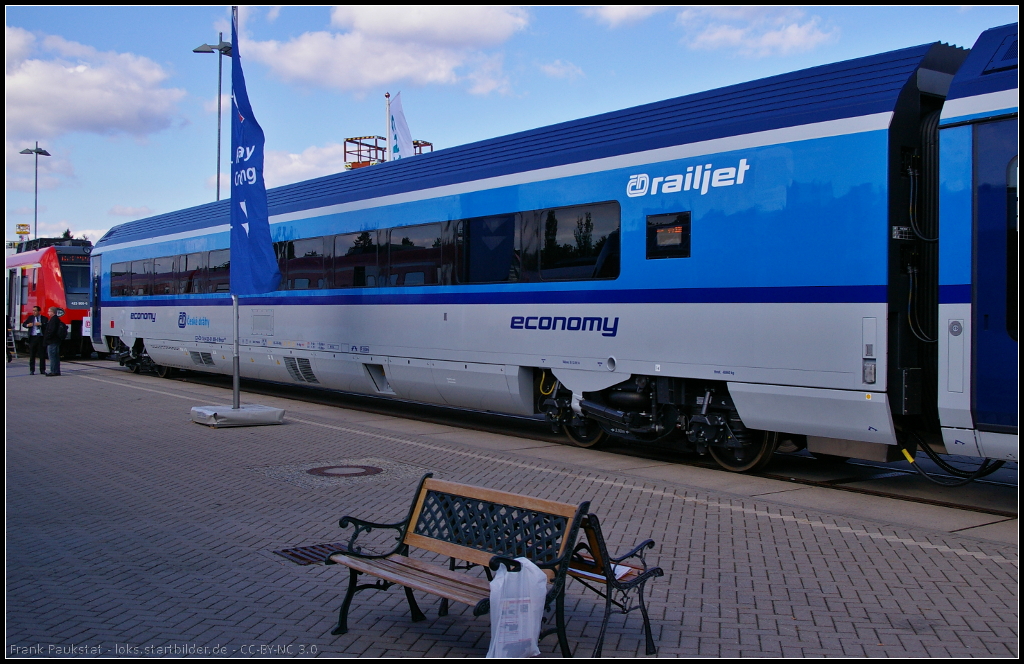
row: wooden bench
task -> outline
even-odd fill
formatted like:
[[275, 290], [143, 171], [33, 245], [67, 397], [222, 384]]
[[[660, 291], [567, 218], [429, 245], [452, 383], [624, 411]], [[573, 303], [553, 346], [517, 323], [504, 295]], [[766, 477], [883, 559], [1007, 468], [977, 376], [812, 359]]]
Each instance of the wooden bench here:
[[[653, 638], [644, 597], [644, 586], [651, 578], [663, 576], [664, 572], [660, 567], [648, 567], [644, 556], [645, 550], [654, 547], [654, 540], [647, 539], [634, 547], [623, 556], [610, 557], [596, 514], [588, 514], [583, 517], [582, 526], [586, 541], [578, 544], [574, 549], [568, 574], [589, 589], [606, 599], [605, 611], [593, 657], [601, 657], [605, 634], [613, 605], [624, 615], [639, 608], [643, 617], [646, 640], [646, 655], [653, 655], [657, 653]], [[633, 606], [631, 595], [635, 590], [639, 603]]]
[[[556, 632], [563, 656], [571, 656], [565, 633], [564, 593], [569, 565], [581, 521], [589, 507], [589, 502], [573, 505], [433, 479], [428, 473], [421, 480], [407, 518], [401, 522], [386, 524], [368, 522], [348, 515], [339, 520], [340, 528], [354, 528], [345, 548], [327, 555], [326, 564], [343, 564], [350, 569], [348, 588], [339, 612], [339, 621], [332, 634], [339, 635], [348, 632], [347, 618], [353, 597], [361, 590], [385, 590], [396, 584], [404, 587], [413, 621], [425, 620], [412, 593], [414, 589], [442, 597], [439, 615], [446, 615], [449, 600], [472, 606], [475, 617], [489, 613], [489, 580], [462, 571], [478, 565], [484, 566], [488, 577], [502, 565], [513, 572], [522, 567], [514, 558], [525, 557], [545, 571], [550, 580], [545, 603], [545, 611], [554, 603], [556, 626], [543, 632], [541, 637]], [[358, 537], [379, 529], [394, 529], [396, 544], [391, 550], [377, 554], [365, 552]], [[446, 567], [409, 556], [411, 548], [450, 558]], [[360, 584], [358, 579], [363, 573], [380, 579], [374, 583]], [[466, 561], [467, 565], [458, 569], [455, 561]]]

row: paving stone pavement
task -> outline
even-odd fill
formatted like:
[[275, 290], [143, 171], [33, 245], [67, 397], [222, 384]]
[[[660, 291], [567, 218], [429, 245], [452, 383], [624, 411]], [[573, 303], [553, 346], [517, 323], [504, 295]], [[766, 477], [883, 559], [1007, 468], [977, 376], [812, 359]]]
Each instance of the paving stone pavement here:
[[[107, 655], [205, 655], [484, 656], [489, 642], [489, 620], [458, 604], [440, 619], [435, 598], [419, 596], [428, 620], [412, 624], [402, 592], [360, 593], [352, 606], [349, 634], [331, 637], [347, 576], [341, 566], [298, 566], [272, 553], [276, 549], [340, 540], [337, 519], [345, 513], [376, 521], [403, 518], [416, 484], [405, 472], [313, 483], [292, 481], [280, 470], [380, 458], [400, 468], [423, 468], [444, 479], [568, 502], [592, 501], [614, 552], [650, 536], [658, 543], [649, 560], [667, 573], [649, 585], [651, 618], [660, 656], [763, 657], [937, 657], [1018, 656], [1017, 546], [907, 525], [891, 525], [614, 470], [620, 458], [594, 451], [592, 457], [538, 451], [537, 443], [366, 413], [270, 397], [242, 398], [288, 410], [284, 426], [214, 430], [189, 422], [190, 406], [231, 401], [229, 390], [67, 362], [59, 382], [29, 375], [23, 360], [7, 367], [6, 655], [102, 654]], [[604, 609], [598, 597], [571, 583], [566, 602], [569, 637], [577, 655], [590, 655]], [[607, 657], [645, 656], [640, 618], [613, 616], [603, 649]], [[542, 656], [559, 656], [555, 638], [541, 642]]]

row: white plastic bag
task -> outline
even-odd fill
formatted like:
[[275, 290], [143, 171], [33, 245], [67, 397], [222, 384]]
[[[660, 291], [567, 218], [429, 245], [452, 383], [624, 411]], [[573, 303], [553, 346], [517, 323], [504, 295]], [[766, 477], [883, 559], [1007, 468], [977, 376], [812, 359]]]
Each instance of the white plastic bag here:
[[547, 581], [547, 577], [543, 570], [527, 559], [522, 557], [515, 559], [523, 566], [520, 572], [510, 572], [503, 566], [497, 571], [490, 585], [491, 640], [487, 658], [533, 657], [540, 654], [538, 642], [544, 610]]

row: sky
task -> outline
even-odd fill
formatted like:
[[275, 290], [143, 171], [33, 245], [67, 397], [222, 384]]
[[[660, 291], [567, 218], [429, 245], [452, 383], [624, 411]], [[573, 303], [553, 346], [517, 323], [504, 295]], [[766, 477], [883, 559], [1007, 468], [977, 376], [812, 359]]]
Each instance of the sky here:
[[[520, 7], [275, 7], [242, 7], [239, 50], [253, 110], [266, 135], [266, 181], [268, 188], [342, 171], [344, 138], [385, 133], [385, 92], [400, 93], [413, 138], [432, 142], [439, 149], [814, 66], [937, 41], [970, 48], [984, 29], [1018, 21], [1018, 7]], [[15, 239], [15, 224], [33, 222], [35, 157], [19, 153], [38, 144], [52, 155], [38, 158], [38, 227], [40, 237], [59, 235], [66, 229], [95, 241], [110, 227], [132, 220], [211, 202], [217, 194], [217, 55], [192, 53], [195, 46], [230, 39], [230, 7], [7, 7], [5, 13], [5, 240]], [[222, 169], [226, 171], [231, 126], [223, 116]], [[225, 58], [223, 99], [230, 95], [230, 62]], [[221, 197], [231, 195], [222, 175]]]

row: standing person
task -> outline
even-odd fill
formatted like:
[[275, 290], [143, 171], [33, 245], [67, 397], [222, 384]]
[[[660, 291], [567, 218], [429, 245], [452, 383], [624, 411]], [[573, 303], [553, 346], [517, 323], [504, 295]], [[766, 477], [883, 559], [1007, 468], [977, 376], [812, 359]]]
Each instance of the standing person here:
[[36, 359], [38, 356], [39, 360], [40, 374], [46, 374], [46, 349], [43, 337], [45, 327], [50, 319], [46, 316], [41, 315], [41, 308], [38, 306], [34, 306], [31, 315], [25, 319], [22, 326], [29, 328], [30, 370], [30, 375], [34, 375]]
[[48, 308], [49, 318], [45, 326], [43, 336], [43, 342], [46, 346], [49, 358], [51, 370], [46, 376], [60, 376], [60, 347], [64, 334], [64, 325], [57, 314], [57, 308], [52, 306]]

